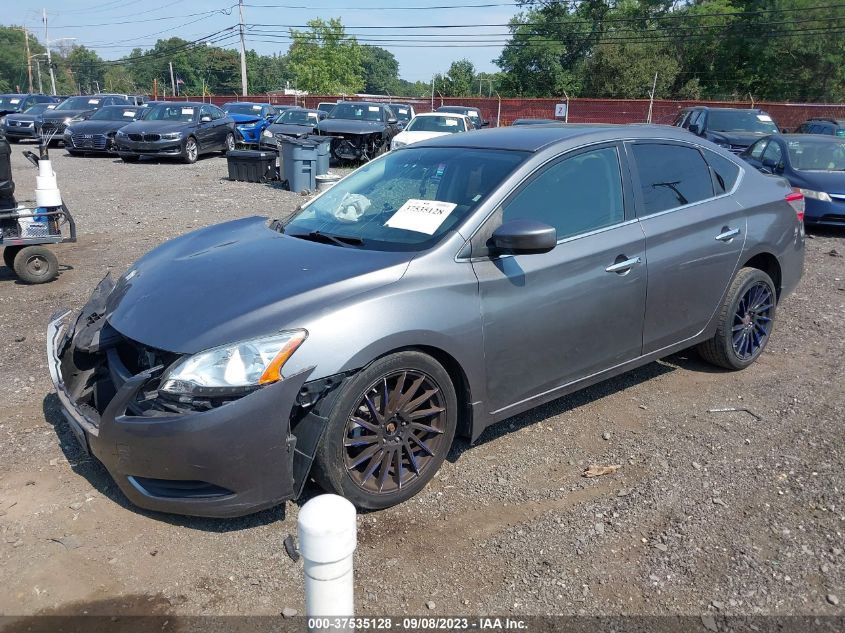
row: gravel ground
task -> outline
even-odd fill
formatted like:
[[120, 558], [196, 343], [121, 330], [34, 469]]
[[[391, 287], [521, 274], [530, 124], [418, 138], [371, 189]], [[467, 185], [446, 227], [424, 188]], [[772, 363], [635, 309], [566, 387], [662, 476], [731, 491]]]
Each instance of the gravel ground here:
[[[845, 342], [845, 233], [811, 234], [804, 281], [782, 305], [768, 352], [750, 369], [740, 373], [719, 372], [690, 354], [679, 354], [489, 428], [475, 447], [459, 441], [436, 479], [419, 496], [399, 507], [360, 516], [355, 599], [360, 614], [780, 614], [845, 615], [845, 471], [843, 350]], [[290, 213], [303, 198], [269, 185], [228, 182], [225, 159], [210, 156], [191, 166], [147, 161], [131, 165], [109, 158], [69, 158], [58, 149], [52, 153], [63, 194], [79, 223], [79, 243], [57, 248], [64, 271], [55, 283], [26, 287], [0, 267], [0, 528], [0, 613], [26, 615], [44, 613], [277, 614], [285, 607], [304, 612], [300, 565], [286, 557], [281, 541], [295, 531], [299, 502], [237, 520], [205, 520], [147, 513], [130, 507], [102, 468], [81, 455], [57, 409], [45, 362], [45, 329], [48, 316], [61, 305], [79, 309], [105, 272], [121, 273], [139, 256], [164, 240], [197, 227], [254, 214], [280, 217]], [[35, 173], [16, 148], [12, 157], [20, 199], [35, 189]], [[621, 464], [617, 473], [588, 480], [580, 475], [589, 464]]]

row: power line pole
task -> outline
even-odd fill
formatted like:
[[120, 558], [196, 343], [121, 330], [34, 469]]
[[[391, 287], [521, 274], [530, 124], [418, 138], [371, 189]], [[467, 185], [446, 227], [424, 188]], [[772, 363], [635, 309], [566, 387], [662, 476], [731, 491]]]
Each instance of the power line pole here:
[[32, 61], [28, 39], [28, 29], [24, 26], [20, 28], [22, 28], [25, 36], [25, 47], [27, 60], [28, 78], [28, 84], [29, 92], [32, 93], [33, 91]]
[[245, 31], [243, 8], [243, 0], [239, 0], [239, 12], [240, 20], [239, 24], [240, 32], [240, 51], [241, 69], [242, 91], [242, 95], [245, 96], [248, 94], [247, 75], [246, 59], [245, 54]]
[[38, 92], [42, 94], [43, 94], [42, 79], [40, 65], [40, 60], [36, 58], [36, 64], [38, 84]]
[[174, 77], [173, 66], [172, 62], [169, 62], [170, 76], [171, 77], [172, 91], [174, 98], [176, 95], [176, 86]]
[[52, 94], [54, 97], [57, 93], [55, 79], [51, 55], [50, 43], [48, 35], [48, 26], [46, 9], [42, 9], [42, 14], [44, 26], [46, 50], [51, 81]]

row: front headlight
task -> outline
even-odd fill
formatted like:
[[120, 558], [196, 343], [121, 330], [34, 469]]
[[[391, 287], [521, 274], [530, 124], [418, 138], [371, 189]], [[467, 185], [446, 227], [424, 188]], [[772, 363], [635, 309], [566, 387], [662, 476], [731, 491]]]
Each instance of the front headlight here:
[[296, 330], [243, 341], [206, 350], [180, 360], [168, 370], [161, 380], [161, 391], [173, 394], [214, 395], [241, 393], [250, 389], [280, 381], [283, 377], [281, 371], [285, 363], [307, 337], [306, 330]]
[[262, 136], [266, 138], [274, 138], [274, 136], [272, 132], [268, 129], [266, 129], [262, 132]]
[[798, 188], [798, 191], [802, 194], [807, 198], [810, 198], [825, 202], [832, 202], [832, 200], [828, 193], [824, 192], [806, 189]]
[[170, 133], [164, 133], [160, 134], [160, 140], [179, 140], [181, 137], [181, 133], [177, 132], [172, 132]]
[[406, 144], [405, 142], [399, 141], [395, 139], [391, 142], [391, 148], [392, 150], [400, 148], [405, 146]]

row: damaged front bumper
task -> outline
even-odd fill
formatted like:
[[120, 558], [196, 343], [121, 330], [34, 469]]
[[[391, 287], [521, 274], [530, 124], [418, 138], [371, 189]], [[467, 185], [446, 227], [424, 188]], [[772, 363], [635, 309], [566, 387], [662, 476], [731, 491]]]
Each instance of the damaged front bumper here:
[[[103, 335], [105, 300], [113, 284], [108, 276], [99, 286], [88, 305], [73, 319], [70, 311], [60, 311], [51, 318], [47, 339], [48, 366], [65, 418], [82, 446], [103, 464], [125, 495], [137, 506], [151, 510], [206, 517], [233, 517], [251, 513], [299, 496], [305, 480], [327, 420], [298, 406], [298, 398], [311, 368], [211, 409], [174, 412], [153, 408], [139, 410], [138, 403], [154, 400], [162, 366], [154, 367], [133, 375], [122, 366], [108, 334]], [[297, 424], [299, 438], [291, 432], [291, 423]]]

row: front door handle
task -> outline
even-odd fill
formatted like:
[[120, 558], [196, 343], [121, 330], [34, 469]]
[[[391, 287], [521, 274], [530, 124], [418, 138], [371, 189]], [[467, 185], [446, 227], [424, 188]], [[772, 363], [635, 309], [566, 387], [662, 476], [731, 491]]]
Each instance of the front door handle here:
[[627, 274], [632, 267], [641, 263], [641, 257], [635, 257], [633, 258], [625, 259], [621, 261], [618, 261], [604, 270], [609, 273]]
[[716, 241], [730, 242], [734, 238], [740, 234], [740, 229], [731, 229], [727, 227], [723, 227], [722, 232], [715, 237]]

